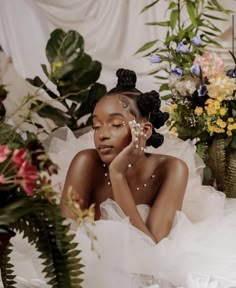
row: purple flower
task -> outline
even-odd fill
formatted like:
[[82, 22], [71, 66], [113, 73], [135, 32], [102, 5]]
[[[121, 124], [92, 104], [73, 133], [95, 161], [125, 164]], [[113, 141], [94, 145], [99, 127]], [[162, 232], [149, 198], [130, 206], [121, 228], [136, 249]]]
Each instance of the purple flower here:
[[192, 75], [193, 74], [196, 76], [200, 76], [201, 70], [200, 65], [198, 64], [194, 64], [191, 68]]
[[149, 60], [151, 64], [158, 63], [162, 62], [161, 61], [161, 57], [160, 56], [155, 54], [151, 54]]
[[207, 91], [207, 85], [203, 84], [204, 85], [201, 85], [197, 91], [198, 92], [198, 96], [200, 96], [201, 97], [206, 95]]
[[196, 46], [199, 47], [197, 46], [201, 46], [202, 42], [201, 38], [199, 37], [201, 36], [196, 36], [192, 39], [192, 43]]
[[186, 45], [181, 42], [180, 42], [177, 47], [176, 50], [177, 53], [183, 53], [184, 54], [189, 53], [189, 49]]
[[176, 67], [172, 69], [171, 70], [171, 74], [173, 74], [180, 77], [181, 76], [183, 75], [183, 70], [181, 68], [177, 67]]

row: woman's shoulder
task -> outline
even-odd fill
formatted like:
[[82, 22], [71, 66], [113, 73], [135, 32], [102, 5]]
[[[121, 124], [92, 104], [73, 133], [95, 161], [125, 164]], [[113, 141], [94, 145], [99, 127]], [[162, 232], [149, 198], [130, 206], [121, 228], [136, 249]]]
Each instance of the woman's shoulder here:
[[81, 166], [81, 164], [84, 168], [87, 167], [87, 168], [96, 166], [101, 165], [101, 161], [96, 150], [94, 149], [86, 149], [77, 153], [74, 157], [72, 161], [71, 165], [77, 165]]
[[156, 167], [157, 170], [161, 170], [162, 171], [166, 174], [175, 174], [176, 172], [180, 172], [184, 174], [188, 175], [188, 168], [186, 163], [182, 160], [176, 157], [168, 155], [158, 154], [151, 154], [153, 159], [154, 159]]

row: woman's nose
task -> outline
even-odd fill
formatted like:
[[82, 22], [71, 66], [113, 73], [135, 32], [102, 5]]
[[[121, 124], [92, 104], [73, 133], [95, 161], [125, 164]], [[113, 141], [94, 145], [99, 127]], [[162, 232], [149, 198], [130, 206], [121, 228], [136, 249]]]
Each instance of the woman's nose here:
[[102, 127], [99, 132], [99, 138], [100, 140], [109, 139], [110, 137], [110, 132], [108, 128], [106, 127]]

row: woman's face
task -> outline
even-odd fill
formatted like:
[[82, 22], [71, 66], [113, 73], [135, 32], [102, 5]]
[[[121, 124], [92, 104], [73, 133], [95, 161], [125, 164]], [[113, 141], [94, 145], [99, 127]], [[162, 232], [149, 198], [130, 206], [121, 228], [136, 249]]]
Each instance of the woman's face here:
[[120, 95], [110, 95], [102, 98], [97, 104], [94, 110], [93, 115], [94, 140], [97, 151], [102, 161], [107, 164], [111, 163], [114, 158], [131, 142], [131, 133], [130, 128], [128, 122], [135, 119], [134, 115], [130, 113], [129, 102], [125, 103], [122, 99]]

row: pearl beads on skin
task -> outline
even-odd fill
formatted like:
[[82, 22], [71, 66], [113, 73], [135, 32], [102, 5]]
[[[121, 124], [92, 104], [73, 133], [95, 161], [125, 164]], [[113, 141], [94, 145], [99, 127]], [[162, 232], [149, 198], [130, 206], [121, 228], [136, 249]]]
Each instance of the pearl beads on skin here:
[[[142, 184], [141, 186], [137, 186], [136, 188], [136, 192], [137, 191], [141, 190], [141, 188], [146, 188], [148, 186], [147, 183]], [[105, 177], [109, 177], [109, 176], [108, 172], [105, 172], [104, 175]], [[152, 174], [150, 178], [150, 179], [154, 179], [155, 178], [155, 174]], [[110, 179], [107, 183], [108, 186], [112, 186], [111, 185]], [[131, 168], [132, 166], [132, 165], [130, 162], [128, 165], [128, 168]], [[103, 167], [106, 168], [106, 164], [104, 162]]]

